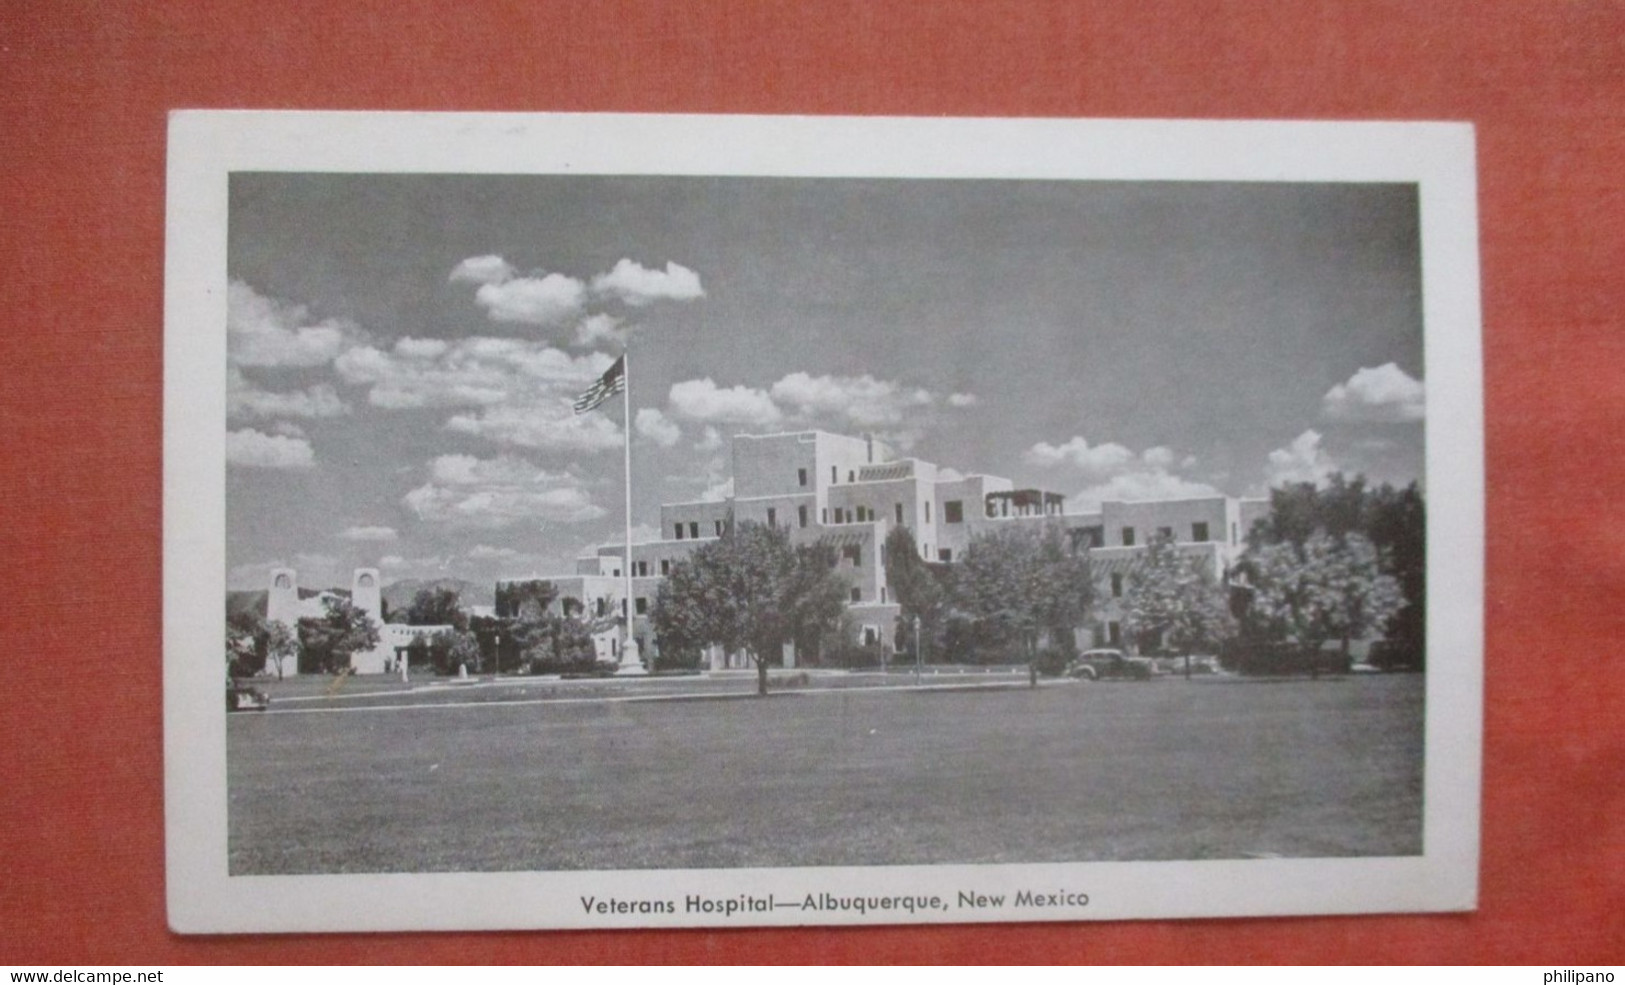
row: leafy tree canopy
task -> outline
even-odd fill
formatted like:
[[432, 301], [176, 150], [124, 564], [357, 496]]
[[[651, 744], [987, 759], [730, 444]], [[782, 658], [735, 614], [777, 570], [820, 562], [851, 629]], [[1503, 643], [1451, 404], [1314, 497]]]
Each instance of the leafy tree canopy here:
[[406, 611], [406, 621], [408, 625], [423, 626], [447, 625], [461, 631], [468, 629], [468, 617], [461, 607], [460, 596], [456, 589], [448, 587], [431, 587], [418, 590]]
[[1195, 650], [1215, 648], [1234, 632], [1234, 621], [1230, 613], [1228, 588], [1215, 577], [1211, 566], [1204, 558], [1182, 554], [1171, 536], [1159, 535], [1151, 540], [1144, 555], [1129, 573], [1124, 609], [1128, 630], [1143, 643], [1156, 642], [1185, 656], [1188, 677], [1190, 654]]
[[348, 668], [351, 654], [376, 647], [380, 639], [378, 629], [369, 615], [346, 598], [329, 596], [323, 600], [325, 614], [320, 617], [303, 617], [298, 622], [298, 639], [306, 661], [317, 669], [336, 674]]
[[844, 609], [844, 587], [832, 573], [835, 555], [827, 545], [792, 546], [787, 531], [750, 522], [725, 525], [724, 535], [699, 547], [686, 560], [675, 565], [659, 589], [652, 618], [662, 646], [683, 648], [719, 645], [729, 650], [748, 650], [757, 667], [759, 694], [767, 691], [767, 666], [780, 657], [784, 643], [813, 644], [836, 625]]

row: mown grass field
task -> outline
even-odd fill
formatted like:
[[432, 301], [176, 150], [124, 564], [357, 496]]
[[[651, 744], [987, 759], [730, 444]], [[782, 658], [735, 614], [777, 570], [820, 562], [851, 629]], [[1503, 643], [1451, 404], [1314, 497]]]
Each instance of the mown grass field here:
[[[493, 688], [471, 704], [418, 706], [408, 691], [369, 700], [278, 702], [270, 712], [228, 718], [230, 869], [233, 874], [581, 869], [1080, 861], [1419, 854], [1421, 850], [1423, 679], [1419, 674], [1273, 682], [1226, 679], [1085, 684], [1059, 682], [1035, 689], [944, 691], [801, 689], [773, 697], [670, 701], [562, 700]], [[290, 714], [286, 711], [381, 704], [388, 709]]]

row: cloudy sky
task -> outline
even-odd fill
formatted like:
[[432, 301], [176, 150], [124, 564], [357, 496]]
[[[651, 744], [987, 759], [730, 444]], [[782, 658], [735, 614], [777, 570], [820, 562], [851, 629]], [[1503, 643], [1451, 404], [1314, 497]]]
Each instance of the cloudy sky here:
[[813, 428], [883, 437], [910, 455], [1065, 493], [1072, 511], [1102, 500], [1205, 494], [1260, 495], [1279, 481], [1320, 480], [1337, 469], [1400, 484], [1422, 477], [1423, 384], [1417, 215], [1414, 186], [518, 176], [502, 177], [237, 174], [231, 184], [228, 341], [228, 561], [231, 588], [262, 588], [268, 566], [295, 564], [305, 586], [344, 583], [356, 564], [382, 565], [386, 577], [493, 577], [569, 571], [575, 555], [619, 536], [622, 515], [620, 399], [578, 418], [569, 406], [631, 338], [635, 524], [654, 525], [660, 503], [723, 495], [731, 434]]

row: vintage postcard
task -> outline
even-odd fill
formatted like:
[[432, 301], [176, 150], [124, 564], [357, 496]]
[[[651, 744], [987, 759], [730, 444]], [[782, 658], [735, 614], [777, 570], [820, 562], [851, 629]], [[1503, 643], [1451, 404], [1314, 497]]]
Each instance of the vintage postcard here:
[[1473, 129], [1461, 124], [897, 119], [192, 111], [171, 117], [166, 285], [165, 706], [169, 914], [174, 929], [192, 933], [1088, 920], [1471, 909], [1475, 905], [1482, 703], [1483, 460]]

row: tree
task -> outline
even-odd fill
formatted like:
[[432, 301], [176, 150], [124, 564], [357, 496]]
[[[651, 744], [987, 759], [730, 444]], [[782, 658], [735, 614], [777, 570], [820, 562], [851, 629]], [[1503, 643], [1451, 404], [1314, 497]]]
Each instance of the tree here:
[[351, 654], [376, 647], [380, 639], [378, 629], [367, 612], [354, 606], [348, 598], [330, 596], [323, 599], [325, 614], [320, 617], [304, 617], [297, 622], [298, 638], [303, 657], [302, 662], [315, 669], [330, 673], [340, 673], [348, 669]]
[[480, 658], [480, 648], [475, 635], [465, 630], [445, 629], [430, 635], [424, 642], [428, 658], [438, 675], [457, 675], [462, 668]]
[[758, 694], [767, 694], [767, 667], [781, 655], [784, 643], [813, 644], [836, 625], [844, 609], [844, 587], [832, 573], [834, 554], [826, 545], [791, 546], [787, 531], [752, 523], [729, 524], [722, 537], [706, 543], [677, 565], [659, 588], [652, 619], [662, 646], [688, 647], [721, 646], [729, 650], [746, 649], [758, 669]]
[[1189, 679], [1192, 650], [1217, 646], [1234, 632], [1234, 620], [1230, 612], [1228, 589], [1214, 577], [1210, 564], [1200, 557], [1180, 554], [1172, 536], [1160, 535], [1152, 539], [1145, 554], [1131, 570], [1123, 608], [1130, 633], [1139, 640], [1154, 639], [1184, 657], [1185, 676]]
[[1385, 623], [1372, 627], [1370, 632], [1382, 631], [1406, 661], [1420, 667], [1425, 664], [1426, 585], [1426, 513], [1422, 491], [1416, 482], [1400, 490], [1388, 484], [1369, 489], [1363, 476], [1347, 477], [1339, 473], [1331, 475], [1323, 488], [1310, 483], [1289, 484], [1271, 491], [1271, 510], [1247, 535], [1253, 549], [1286, 542], [1301, 547], [1316, 533], [1324, 533], [1341, 545], [1351, 533], [1366, 537], [1377, 547], [1383, 571], [1397, 578], [1403, 603]]
[[287, 662], [298, 655], [298, 639], [287, 625], [279, 621], [268, 621], [255, 611], [245, 610], [228, 617], [227, 634], [228, 672], [234, 677], [251, 676], [260, 672], [274, 670], [278, 679], [284, 678]]
[[1328, 533], [1314, 533], [1300, 545], [1289, 543], [1272, 544], [1250, 552], [1250, 568], [1254, 581], [1251, 614], [1277, 634], [1293, 640], [1306, 651], [1318, 652], [1326, 641], [1338, 639], [1346, 662], [1352, 638], [1383, 627], [1404, 602], [1398, 581], [1381, 570], [1379, 551], [1369, 539], [1359, 533], [1350, 533], [1340, 542]]
[[427, 587], [417, 591], [406, 612], [407, 625], [423, 626], [448, 625], [459, 631], [468, 629], [468, 619], [460, 604], [460, 596], [457, 590], [449, 587]]
[[[915, 645], [926, 644], [920, 648], [935, 653], [937, 643], [950, 609], [951, 598], [944, 580], [931, 565], [920, 557], [915, 539], [910, 529], [904, 526], [894, 526], [888, 534], [884, 545], [886, 580], [893, 598], [899, 606], [898, 631], [898, 650], [912, 650]], [[916, 619], [919, 639], [915, 639]]]
[[954, 599], [956, 611], [976, 623], [980, 636], [1019, 640], [1028, 661], [1036, 661], [1039, 635], [1047, 632], [1063, 652], [1072, 646], [1072, 631], [1086, 620], [1093, 601], [1093, 588], [1087, 552], [1078, 553], [1059, 524], [1045, 524], [1041, 530], [1014, 528], [989, 532], [971, 539], [956, 573]]

